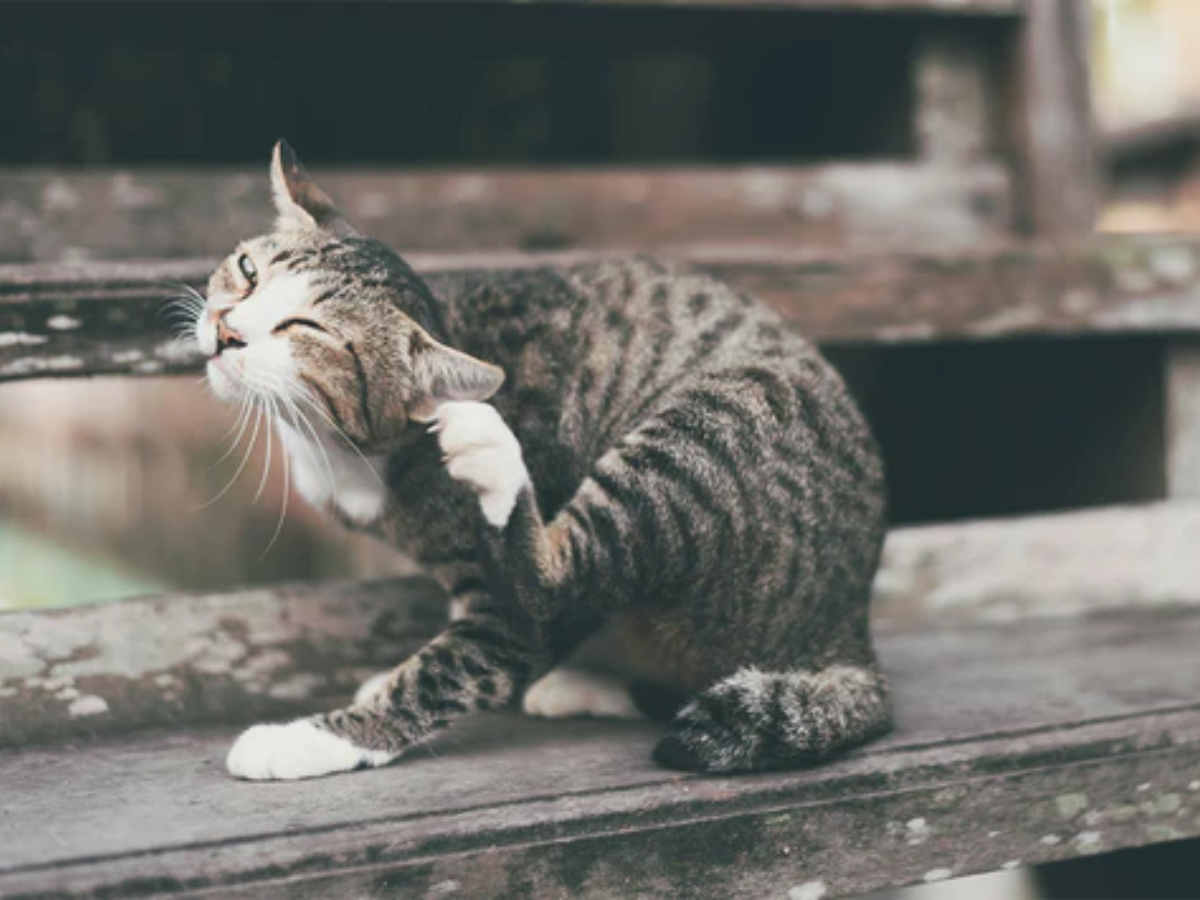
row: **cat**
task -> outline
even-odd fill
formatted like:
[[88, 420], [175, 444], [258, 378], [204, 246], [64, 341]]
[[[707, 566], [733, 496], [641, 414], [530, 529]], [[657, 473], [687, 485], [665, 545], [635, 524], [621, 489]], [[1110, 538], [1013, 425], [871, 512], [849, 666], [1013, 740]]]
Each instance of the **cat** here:
[[[243, 779], [295, 779], [388, 764], [457, 718], [522, 702], [527, 713], [546, 716], [655, 714], [668, 722], [653, 759], [669, 768], [714, 773], [772, 770], [818, 763], [885, 733], [892, 725], [890, 690], [872, 649], [867, 604], [886, 528], [884, 469], [876, 443], [842, 381], [816, 350], [762, 302], [685, 268], [644, 258], [553, 268], [419, 275], [390, 248], [360, 234], [281, 140], [269, 168], [277, 218], [273, 232], [242, 242], [212, 275], [194, 327], [211, 387], [220, 398], [268, 412], [290, 457], [296, 488], [314, 507], [407, 551], [445, 587], [452, 607], [447, 627], [412, 657], [364, 684], [349, 707], [287, 723], [255, 725], [238, 738], [225, 760], [230, 774]], [[562, 667], [581, 646], [599, 636], [608, 642], [605, 676]]]

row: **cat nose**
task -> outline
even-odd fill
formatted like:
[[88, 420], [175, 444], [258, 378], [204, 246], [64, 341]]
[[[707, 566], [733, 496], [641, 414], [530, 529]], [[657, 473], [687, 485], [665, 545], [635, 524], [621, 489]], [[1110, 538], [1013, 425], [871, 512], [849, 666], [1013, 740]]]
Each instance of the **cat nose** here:
[[216, 349], [214, 355], [218, 356], [227, 349], [245, 348], [246, 343], [240, 334], [229, 325], [226, 318], [230, 311], [226, 309], [220, 313], [216, 322]]

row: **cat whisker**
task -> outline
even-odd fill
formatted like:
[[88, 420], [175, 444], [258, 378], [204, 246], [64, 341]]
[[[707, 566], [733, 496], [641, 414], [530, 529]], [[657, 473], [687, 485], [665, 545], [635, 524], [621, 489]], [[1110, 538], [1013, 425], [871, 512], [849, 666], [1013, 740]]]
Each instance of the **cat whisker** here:
[[[312, 443], [320, 453], [323, 460], [326, 480], [331, 495], [336, 493], [335, 486], [336, 482], [331, 461], [315, 428], [309, 419], [294, 401], [295, 391], [289, 392], [281, 379], [263, 373], [254, 375], [244, 375], [249, 386], [268, 391], [285, 403], [293, 415], [296, 423], [306, 429]], [[311, 452], [308, 440], [304, 440], [305, 448], [309, 451], [310, 461], [316, 466], [317, 461]]]
[[336, 480], [333, 473], [331, 462], [314, 426], [308, 418], [292, 399], [282, 395], [283, 400], [290, 410], [296, 422], [305, 428], [312, 439], [311, 443], [304, 439], [303, 444], [309, 456], [310, 461], [317, 470], [321, 468], [311, 448], [315, 445], [320, 452], [324, 465], [324, 473], [330, 496], [336, 494]]
[[[267, 546], [260, 556], [260, 560], [266, 557], [281, 535], [288, 511], [290, 492], [290, 464], [289, 455], [286, 451], [282, 453], [284, 470], [284, 487], [280, 515], [274, 532]], [[279, 413], [272, 399], [271, 403], [278, 419]]]
[[255, 425], [250, 442], [242, 461], [230, 481], [220, 493], [210, 500], [190, 510], [192, 512], [200, 511], [216, 503], [228, 493], [236, 483], [249, 462], [257, 442], [263, 419], [263, 409], [256, 397], [255, 404], [256, 414]]
[[383, 480], [374, 466], [345, 432], [307, 391], [301, 390], [298, 395], [298, 399], [304, 400], [322, 419], [336, 433], [367, 467], [373, 476], [382, 486]]
[[237, 434], [228, 450], [210, 467], [205, 472], [210, 472], [221, 465], [235, 450], [240, 443], [248, 423], [251, 405], [249, 395], [241, 401], [241, 408], [237, 419], [233, 425], [219, 440], [225, 440], [236, 428]]
[[327, 487], [331, 496], [336, 493], [336, 478], [333, 471], [332, 463], [321, 439], [311, 421], [294, 401], [295, 391], [289, 391], [285, 382], [281, 378], [264, 373], [242, 374], [250, 388], [266, 392], [281, 401], [292, 415], [293, 423], [307, 455], [315, 469], [321, 469], [313, 447], [320, 455]]
[[[274, 447], [273, 438], [274, 428], [272, 427], [271, 414], [266, 405], [262, 408], [267, 417], [266, 440], [266, 449], [263, 473], [252, 502], [257, 504], [263, 493], [268, 482], [272, 466], [272, 460]], [[264, 398], [266, 404], [273, 404], [269, 396]]]

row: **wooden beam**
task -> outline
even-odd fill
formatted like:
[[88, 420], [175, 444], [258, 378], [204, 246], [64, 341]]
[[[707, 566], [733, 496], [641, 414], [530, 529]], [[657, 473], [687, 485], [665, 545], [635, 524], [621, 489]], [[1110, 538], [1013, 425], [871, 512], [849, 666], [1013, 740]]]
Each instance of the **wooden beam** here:
[[[770, 302], [812, 339], [825, 343], [905, 343], [941, 340], [991, 340], [1021, 336], [1121, 334], [1200, 334], [1200, 240], [1114, 238], [1093, 240], [1072, 246], [1020, 245], [988, 252], [869, 257], [815, 260], [792, 249], [771, 247], [691, 247], [670, 254]], [[0, 380], [120, 373], [151, 375], [197, 371], [201, 361], [193, 349], [173, 344], [160, 313], [173, 281], [202, 285], [216, 261], [194, 260], [165, 263], [96, 263], [84, 265], [0, 266]], [[504, 253], [460, 255], [413, 254], [408, 258], [436, 289], [440, 272], [470, 270], [485, 278], [491, 269], [576, 264], [609, 255], [582, 252], [553, 254]]]
[[1025, 19], [1021, 23], [1010, 67], [1013, 86], [1011, 123], [1012, 143], [1018, 179], [1017, 194], [1022, 225], [1031, 233], [1051, 239], [1074, 239], [1093, 231], [1097, 191], [1096, 156], [1090, 89], [1089, 0], [1029, 0]]
[[1164, 355], [1166, 400], [1167, 455], [1166, 466], [1168, 496], [1179, 498], [1200, 498], [1200, 340], [1175, 340], [1167, 345]]
[[[1010, 233], [1008, 173], [996, 163], [974, 160], [970, 166], [934, 166], [906, 163], [785, 167], [456, 171], [317, 171], [316, 176], [364, 232], [405, 252], [633, 248], [643, 252], [700, 243], [770, 243], [827, 255], [849, 251], [914, 250], [929, 246], [968, 248], [1000, 240]], [[0, 263], [196, 257], [229, 253], [238, 240], [267, 231], [274, 216], [265, 166], [262, 170], [136, 171], [0, 170]], [[675, 75], [695, 78], [695, 60], [677, 59]]]
[[[0, 622], [0, 747], [172, 722], [227, 720], [291, 713], [346, 697], [371, 670], [394, 664], [434, 632], [445, 618], [445, 598], [430, 580], [416, 578], [354, 583], [298, 584], [205, 596], [170, 596], [68, 610], [4, 613]], [[900, 528], [889, 535], [874, 592], [876, 629], [924, 629], [935, 623], [1001, 622], [1129, 610], [1150, 611], [1183, 605], [1200, 609], [1200, 581], [1194, 548], [1200, 544], [1200, 504], [1170, 503], [1001, 520]], [[87, 695], [96, 714], [75, 714], [71, 703]], [[80, 696], [58, 697], [68, 687]]]

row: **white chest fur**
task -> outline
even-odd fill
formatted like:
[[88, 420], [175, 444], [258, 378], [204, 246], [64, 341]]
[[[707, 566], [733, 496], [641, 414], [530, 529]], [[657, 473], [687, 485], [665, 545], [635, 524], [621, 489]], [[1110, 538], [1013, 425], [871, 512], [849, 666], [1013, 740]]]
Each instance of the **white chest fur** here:
[[318, 426], [315, 430], [315, 437], [306, 430], [302, 431], [280, 420], [278, 430], [286, 451], [289, 455], [293, 482], [298, 492], [313, 506], [322, 510], [335, 507], [355, 524], [365, 526], [377, 521], [385, 509], [387, 494], [383, 475], [385, 457], [361, 457], [348, 446], [343, 439]]

